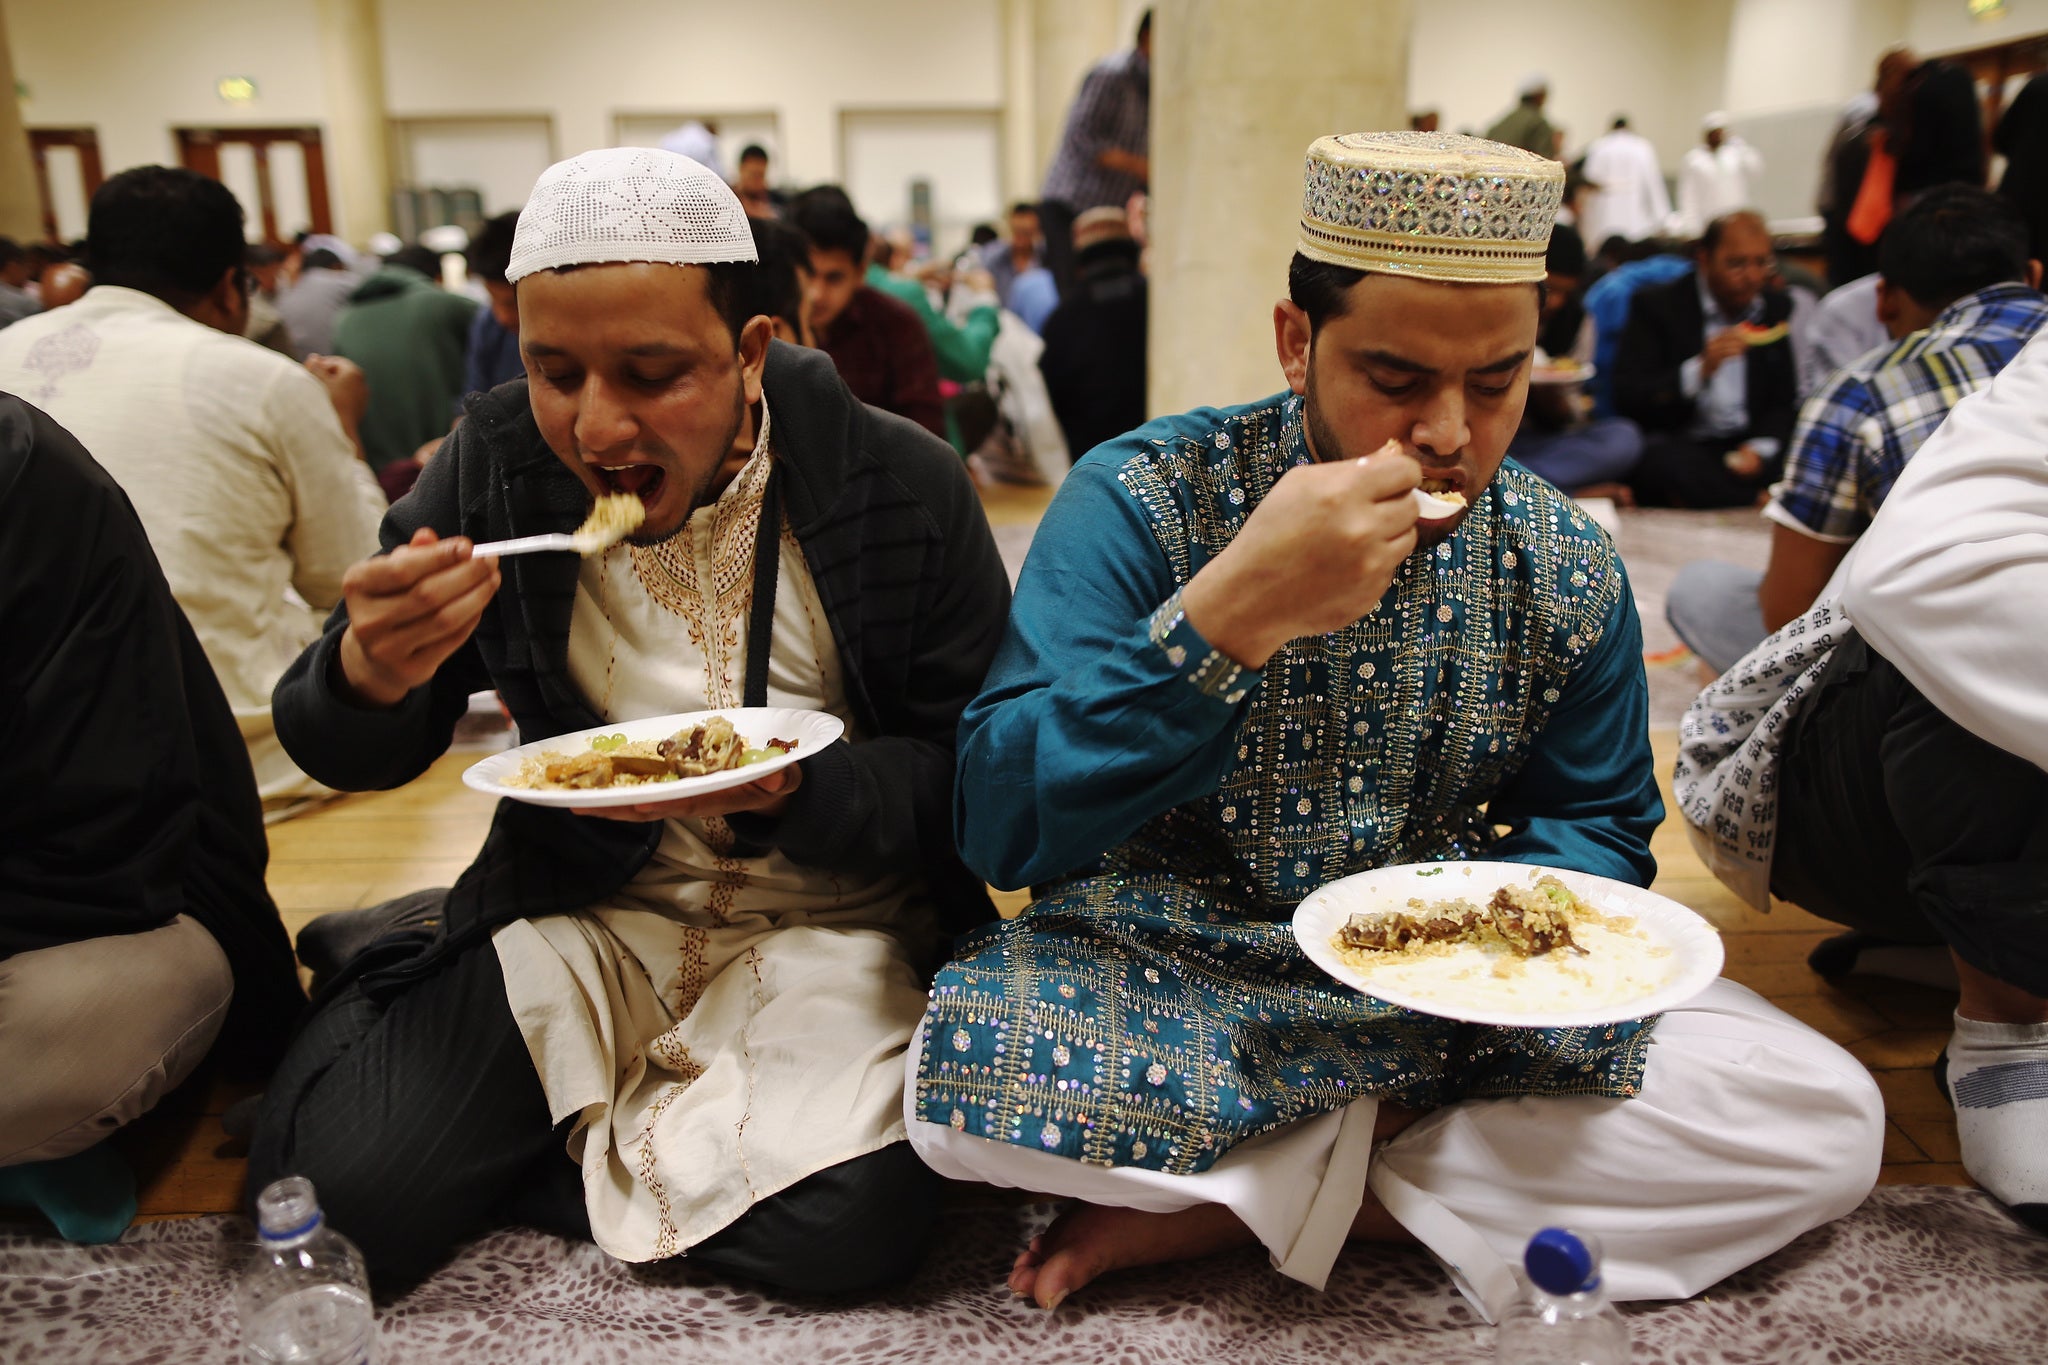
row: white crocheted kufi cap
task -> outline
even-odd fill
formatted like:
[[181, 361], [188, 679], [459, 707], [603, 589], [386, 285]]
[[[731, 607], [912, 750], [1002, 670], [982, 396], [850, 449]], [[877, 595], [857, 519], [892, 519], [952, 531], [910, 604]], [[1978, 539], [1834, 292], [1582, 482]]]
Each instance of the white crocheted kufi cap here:
[[552, 166], [540, 176], [518, 222], [505, 279], [512, 284], [537, 271], [576, 265], [627, 262], [690, 264], [758, 261], [758, 255], [746, 213], [732, 189], [718, 175], [692, 159], [669, 151], [647, 148], [613, 148], [587, 152]]

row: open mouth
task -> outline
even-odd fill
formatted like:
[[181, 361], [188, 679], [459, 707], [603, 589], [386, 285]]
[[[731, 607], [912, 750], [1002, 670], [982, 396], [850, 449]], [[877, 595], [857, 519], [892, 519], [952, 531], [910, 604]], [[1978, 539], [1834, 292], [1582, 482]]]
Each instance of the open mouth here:
[[1419, 485], [1422, 491], [1434, 495], [1459, 492], [1458, 480], [1449, 478], [1423, 478]]
[[665, 471], [658, 465], [639, 463], [614, 466], [593, 466], [593, 471], [608, 492], [637, 496], [643, 503], [651, 502], [658, 494], [665, 480]]

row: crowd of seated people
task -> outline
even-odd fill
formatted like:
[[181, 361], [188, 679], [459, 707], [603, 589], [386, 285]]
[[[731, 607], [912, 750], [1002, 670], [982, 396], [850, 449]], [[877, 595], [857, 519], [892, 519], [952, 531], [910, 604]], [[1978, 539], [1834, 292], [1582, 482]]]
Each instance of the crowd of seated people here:
[[[1967, 1170], [2006, 1208], [2048, 1232], [2048, 692], [2037, 621], [2048, 501], [2048, 315], [2022, 209], [1978, 186], [1934, 184], [1886, 205], [1870, 284], [1826, 295], [1784, 271], [1762, 216], [1735, 206], [1686, 243], [1499, 235], [1483, 274], [1462, 236], [1363, 234], [1342, 190], [1380, 172], [1510, 182], [1548, 214], [1567, 194], [1541, 86], [1528, 82], [1505, 143], [1437, 133], [1318, 139], [1296, 248], [1272, 316], [1276, 393], [1246, 404], [1150, 413], [1142, 210], [1148, 28], [1089, 74], [1045, 197], [952, 261], [909, 261], [833, 184], [785, 195], [752, 145], [732, 181], [677, 151], [615, 147], [562, 161], [468, 242], [465, 292], [418, 246], [376, 259], [332, 238], [253, 248], [232, 192], [186, 169], [125, 170], [93, 195], [83, 262], [44, 262], [1, 244], [0, 356], [0, 675], [18, 713], [0, 817], [0, 1063], [0, 1203], [36, 1204], [67, 1238], [108, 1240], [134, 1215], [134, 1182], [105, 1139], [212, 1062], [256, 1080], [248, 1186], [305, 1174], [386, 1295], [406, 1290], [487, 1229], [513, 1222], [803, 1293], [870, 1294], [916, 1273], [939, 1221], [946, 1179], [1028, 1189], [1072, 1202], [1013, 1263], [1008, 1287], [1047, 1309], [1118, 1269], [1257, 1245], [1280, 1274], [1320, 1288], [1348, 1239], [1420, 1244], [1489, 1320], [1505, 1310], [1528, 1233], [1556, 1221], [1598, 1233], [1613, 1298], [1691, 1296], [1860, 1204], [1879, 1173], [1884, 1100], [1848, 1052], [1731, 980], [1655, 1017], [1597, 1028], [1477, 1029], [1324, 988], [1287, 927], [1293, 905], [1328, 880], [1395, 863], [1493, 858], [1650, 884], [1660, 820], [1640, 622], [1622, 555], [1574, 498], [1762, 510], [1774, 537], [1767, 565], [1689, 569], [1670, 594], [1672, 622], [1717, 673], [1682, 728], [1677, 811], [1712, 870], [1759, 909], [1777, 894], [1849, 929], [1813, 960], [1836, 976], [1902, 948], [1942, 963], [1959, 996], [1942, 1072]], [[266, 814], [419, 778], [478, 692], [496, 693], [524, 739], [694, 710], [778, 705], [832, 713], [846, 738], [724, 792], [581, 812], [507, 800], [457, 884], [318, 919], [291, 944], [264, 884]], [[998, 425], [1025, 430], [1034, 383], [1063, 478], [1013, 590], [975, 489]], [[474, 556], [477, 544], [575, 529], [598, 498], [620, 493], [645, 511], [627, 539], [589, 555]], [[1942, 75], [1892, 66], [1894, 110]], [[1023, 914], [999, 919], [989, 888], [1031, 888]], [[1440, 518], [1417, 505], [1424, 482], [1466, 503]]]

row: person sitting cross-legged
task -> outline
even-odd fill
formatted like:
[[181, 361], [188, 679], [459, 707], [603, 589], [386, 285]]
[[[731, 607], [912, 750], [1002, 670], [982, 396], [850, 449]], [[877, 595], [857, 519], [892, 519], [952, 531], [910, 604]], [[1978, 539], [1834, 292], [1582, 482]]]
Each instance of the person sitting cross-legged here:
[[1955, 1109], [1960, 1161], [1973, 1178], [2032, 1227], [2048, 1233], [2048, 647], [2039, 625], [2048, 574], [2048, 338], [2038, 333], [1997, 376], [1959, 403], [1910, 461], [1816, 605], [1764, 641], [1698, 697], [1683, 722], [1674, 786], [1689, 834], [1716, 876], [1761, 911], [1775, 894], [1852, 931], [1820, 946], [1809, 961], [1825, 975], [1865, 972], [1932, 982], [1939, 966], [1958, 990], [1952, 1035], [1935, 1071]]
[[256, 781], [235, 715], [157, 560], [130, 497], [51, 416], [10, 395], [0, 395], [0, 683], [9, 740], [0, 753], [0, 1114], [0, 1205], [34, 1204], [72, 1241], [113, 1241], [136, 1212], [134, 1176], [105, 1139], [154, 1107], [211, 1057], [228, 1076], [261, 1080], [304, 1004], [284, 926], [264, 882], [267, 848]]
[[[1857, 1206], [1878, 1174], [1884, 1113], [1874, 1081], [1846, 1051], [1726, 979], [1660, 1017], [1592, 1028], [1482, 1028], [1388, 1006], [1330, 980], [1304, 956], [1289, 928], [1295, 906], [1325, 883], [1384, 865], [1490, 859], [1561, 867], [1644, 886], [1655, 872], [1647, 840], [1663, 814], [1651, 762], [1640, 629], [1623, 566], [1608, 536], [1558, 490], [1502, 460], [1522, 411], [1536, 339], [1545, 241], [1564, 183], [1558, 164], [1477, 138], [1403, 132], [1318, 139], [1310, 148], [1301, 236], [1273, 322], [1285, 391], [1249, 405], [1162, 417], [1078, 461], [1049, 507], [1024, 567], [1004, 645], [961, 727], [958, 826], [967, 863], [997, 885], [1035, 888], [1025, 912], [963, 941], [937, 979], [907, 1075], [911, 1143], [941, 1173], [1079, 1200], [1015, 1262], [1009, 1286], [1049, 1308], [1106, 1271], [1260, 1242], [1284, 1274], [1320, 1287], [1347, 1236], [1421, 1241], [1489, 1318], [1517, 1293], [1512, 1266], [1533, 1232], [1555, 1221], [1599, 1234], [1608, 1291], [1619, 1299], [1685, 1297]], [[1411, 176], [1524, 206], [1471, 224], [1391, 232], [1369, 185]], [[1466, 511], [1419, 520], [1418, 486], [1463, 494]]]
[[[715, 172], [674, 152], [618, 148], [585, 154], [545, 171], [522, 213], [509, 263], [528, 378], [480, 396], [382, 528], [384, 553], [354, 566], [324, 637], [297, 660], [276, 693], [281, 737], [308, 767], [348, 790], [408, 783], [444, 752], [473, 691], [495, 688], [528, 740], [669, 713], [768, 705], [832, 712], [849, 736], [742, 787], [590, 813], [503, 801], [481, 853], [452, 889], [304, 931], [323, 958], [320, 1000], [265, 1095], [250, 1155], [250, 1192], [288, 1171], [311, 1177], [333, 1224], [358, 1242], [384, 1290], [428, 1274], [464, 1239], [502, 1221], [524, 1221], [585, 1238], [633, 1263], [674, 1257], [798, 1290], [858, 1292], [910, 1274], [934, 1225], [939, 1184], [902, 1141], [901, 1070], [942, 923], [975, 923], [991, 914], [986, 888], [960, 865], [950, 827], [956, 725], [1000, 639], [1008, 580], [966, 470], [942, 440], [853, 399], [825, 355], [770, 340], [773, 324], [746, 303], [794, 289], [754, 290], [757, 251], [744, 208]], [[473, 543], [574, 529], [604, 494], [637, 497], [646, 519], [628, 540], [599, 554], [473, 558]]]
[[1681, 639], [1718, 674], [1726, 671], [1767, 636], [1810, 609], [1913, 455], [1964, 397], [1988, 383], [2048, 320], [2048, 301], [2039, 293], [2040, 263], [2029, 260], [2026, 223], [2011, 203], [1981, 188], [1949, 184], [1930, 191], [1891, 223], [1880, 242], [1879, 316], [1894, 339], [1892, 345], [1858, 357], [1834, 375], [1802, 408], [1783, 474], [1763, 512], [1774, 525], [1766, 569], [1698, 560], [1682, 568], [1667, 597], [1667, 617]]

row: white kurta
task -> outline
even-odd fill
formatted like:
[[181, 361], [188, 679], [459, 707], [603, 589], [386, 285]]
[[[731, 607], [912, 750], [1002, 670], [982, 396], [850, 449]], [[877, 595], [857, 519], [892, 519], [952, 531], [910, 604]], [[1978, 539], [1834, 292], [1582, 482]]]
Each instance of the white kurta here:
[[1630, 1099], [1534, 1096], [1466, 1101], [1436, 1110], [1375, 1149], [1371, 1139], [1378, 1101], [1369, 1099], [1262, 1136], [1233, 1149], [1199, 1176], [1101, 1167], [919, 1121], [908, 1125], [913, 1147], [941, 1175], [1159, 1213], [1215, 1202], [1230, 1207], [1266, 1247], [1280, 1272], [1322, 1288], [1368, 1187], [1390, 1215], [1434, 1255], [1464, 1296], [1493, 1322], [1517, 1296], [1516, 1267], [1529, 1236], [1551, 1224], [1597, 1234], [1604, 1245], [1603, 1277], [1611, 1299], [1686, 1298], [1858, 1205], [1876, 1182], [1884, 1134], [1883, 1100], [1869, 1074], [1850, 1054], [1741, 985], [1721, 979], [1682, 1008], [1665, 1012], [1653, 1034], [1640, 1095]]
[[1596, 253], [1609, 236], [1619, 235], [1630, 241], [1638, 241], [1664, 231], [1671, 214], [1670, 199], [1654, 146], [1644, 137], [1625, 127], [1602, 135], [1589, 146], [1584, 157], [1584, 176], [1600, 188], [1586, 198], [1581, 229], [1587, 251]]
[[0, 388], [39, 406], [74, 435], [128, 493], [177, 601], [189, 619], [238, 719], [265, 798], [325, 790], [297, 770], [274, 736], [270, 712], [271, 691], [283, 672], [318, 634], [348, 566], [375, 553], [385, 499], [342, 427], [323, 386], [299, 365], [244, 338], [217, 331], [136, 290], [98, 285], [77, 302], [0, 330]]
[[[865, 881], [795, 864], [778, 852], [738, 859], [730, 826], [717, 819], [666, 822], [657, 851], [643, 870], [606, 904], [506, 925], [494, 938], [511, 1003], [557, 1122], [576, 1116], [568, 1153], [581, 1164], [593, 1237], [607, 1253], [636, 1263], [679, 1254], [801, 1178], [903, 1139], [902, 1059], [926, 1000], [914, 962], [933, 943], [933, 921], [920, 885], [906, 874]], [[741, 704], [756, 532], [770, 461], [764, 403], [761, 442], [741, 475], [677, 535], [658, 547], [621, 546], [584, 562], [572, 618], [568, 662], [574, 683], [609, 722]], [[800, 549], [785, 526], [781, 539], [767, 704], [830, 711], [852, 727], [836, 645]]]
[[1717, 150], [1700, 145], [1687, 152], [1679, 173], [1677, 215], [1679, 231], [1690, 236], [1698, 236], [1714, 218], [1741, 209], [1755, 209], [1754, 190], [1763, 170], [1762, 156], [1755, 148], [1731, 133]]

